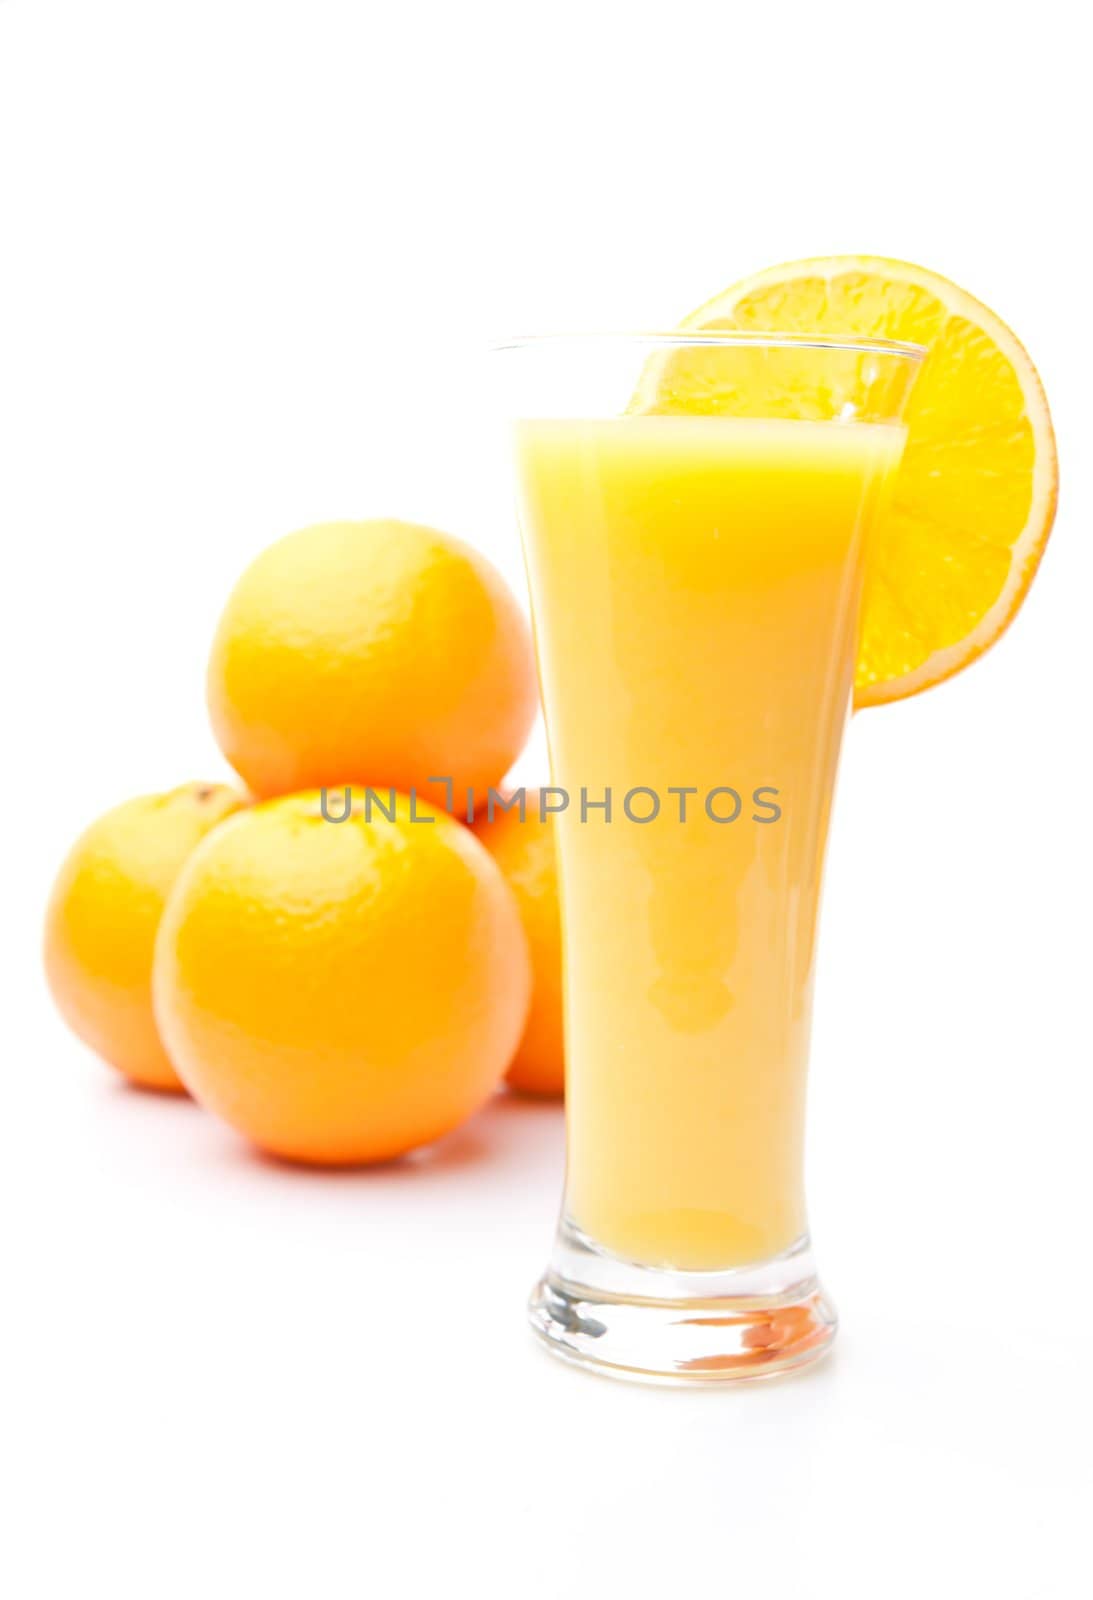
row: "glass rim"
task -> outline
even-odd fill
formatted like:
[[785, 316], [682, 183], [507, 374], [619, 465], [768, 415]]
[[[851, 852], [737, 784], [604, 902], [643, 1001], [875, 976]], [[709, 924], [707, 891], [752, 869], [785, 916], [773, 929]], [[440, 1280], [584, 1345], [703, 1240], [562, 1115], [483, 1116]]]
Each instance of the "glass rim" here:
[[851, 336], [740, 330], [677, 330], [636, 332], [604, 331], [588, 333], [545, 333], [508, 336], [489, 345], [490, 354], [497, 354], [572, 346], [644, 345], [656, 349], [685, 348], [801, 348], [863, 354], [891, 355], [918, 362], [928, 354], [928, 347], [913, 342]]

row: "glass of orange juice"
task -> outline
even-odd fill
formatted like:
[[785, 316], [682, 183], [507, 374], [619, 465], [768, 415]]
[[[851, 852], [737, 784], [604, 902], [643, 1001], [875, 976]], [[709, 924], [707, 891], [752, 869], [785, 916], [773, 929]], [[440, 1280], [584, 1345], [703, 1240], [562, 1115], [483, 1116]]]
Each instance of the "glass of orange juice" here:
[[552, 772], [543, 803], [555, 816], [563, 931], [567, 1090], [567, 1176], [553, 1257], [530, 1302], [533, 1328], [556, 1355], [617, 1376], [703, 1382], [769, 1374], [813, 1361], [832, 1341], [836, 1316], [817, 1279], [806, 1216], [803, 1173], [806, 1074], [818, 904], [835, 771], [851, 698], [870, 525], [892, 482], [905, 439], [901, 418], [923, 351], [907, 344], [726, 333], [521, 339], [501, 347], [513, 423], [520, 509]]

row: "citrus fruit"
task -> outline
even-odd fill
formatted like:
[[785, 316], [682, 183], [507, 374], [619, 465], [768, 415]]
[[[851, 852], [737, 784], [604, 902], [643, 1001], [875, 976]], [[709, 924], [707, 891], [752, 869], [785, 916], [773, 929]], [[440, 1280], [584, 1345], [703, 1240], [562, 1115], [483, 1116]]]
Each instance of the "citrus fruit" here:
[[171, 791], [132, 799], [101, 816], [77, 840], [64, 862], [53, 887], [46, 916], [44, 958], [48, 984], [60, 1012], [74, 1032], [109, 1063], [139, 1085], [179, 1092], [183, 1087], [163, 1047], [153, 1017], [151, 977], [155, 937], [167, 896], [185, 860], [210, 830], [246, 803], [233, 787], [192, 782]]
[[506, 1077], [510, 1087], [532, 1095], [551, 1096], [564, 1094], [565, 1076], [562, 989], [562, 950], [553, 818], [540, 816], [538, 790], [527, 790], [523, 820], [517, 807], [488, 814], [475, 822], [475, 831], [498, 864], [515, 897], [528, 944], [533, 974], [532, 999], [523, 1035]]
[[[491, 564], [464, 543], [442, 532], [405, 522], [378, 520], [323, 524], [291, 534], [264, 550], [240, 578], [219, 621], [208, 670], [208, 698], [214, 731], [229, 762], [259, 797], [348, 782], [415, 791], [442, 805], [450, 791], [454, 814], [463, 815], [467, 788], [483, 792], [502, 778], [526, 740], [538, 703], [529, 626], [511, 593]], [[451, 789], [427, 782], [433, 777], [451, 780]]]
[[[907, 443], [890, 504], [870, 540], [855, 691], [856, 705], [886, 702], [914, 694], [958, 672], [995, 642], [1014, 617], [1028, 589], [1051, 529], [1057, 498], [1057, 460], [1049, 408], [1035, 367], [1009, 328], [987, 307], [944, 277], [909, 263], [868, 256], [839, 256], [792, 262], [760, 272], [720, 294], [685, 319], [682, 328], [878, 338], [919, 343], [929, 350], [906, 409]], [[703, 410], [717, 410], [709, 395], [709, 361], [701, 351], [682, 351], [650, 361], [638, 394], [640, 409], [685, 409], [700, 395]]]
[[175, 887], [157, 941], [154, 984], [157, 1019], [180, 1075], [197, 1100], [268, 1152], [306, 1163], [345, 1165], [385, 1160], [435, 1140], [480, 1106], [504, 1075], [524, 1027], [530, 995], [530, 964], [515, 902], [496, 864], [467, 827], [435, 808], [396, 796], [392, 820], [358, 795], [342, 821], [341, 790], [324, 801], [317, 791], [266, 802], [236, 818], [194, 854]]

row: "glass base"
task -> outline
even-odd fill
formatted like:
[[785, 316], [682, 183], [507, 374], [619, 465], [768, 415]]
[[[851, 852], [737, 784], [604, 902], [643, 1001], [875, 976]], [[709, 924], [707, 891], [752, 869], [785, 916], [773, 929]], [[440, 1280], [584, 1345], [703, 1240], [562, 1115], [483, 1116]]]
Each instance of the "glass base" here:
[[531, 1295], [529, 1314], [533, 1330], [553, 1355], [603, 1375], [638, 1381], [675, 1384], [720, 1383], [787, 1373], [815, 1361], [829, 1349], [837, 1328], [837, 1315], [819, 1285], [807, 1236], [781, 1255], [763, 1262], [721, 1271], [684, 1271], [646, 1266], [613, 1256], [587, 1238], [569, 1219], [562, 1219], [550, 1267]]

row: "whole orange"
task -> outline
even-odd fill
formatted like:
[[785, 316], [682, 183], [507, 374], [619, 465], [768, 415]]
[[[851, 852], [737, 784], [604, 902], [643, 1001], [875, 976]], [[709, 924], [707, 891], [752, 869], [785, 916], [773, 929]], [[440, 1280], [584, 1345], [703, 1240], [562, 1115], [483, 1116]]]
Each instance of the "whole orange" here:
[[153, 1088], [180, 1091], [183, 1087], [163, 1047], [153, 1017], [151, 978], [155, 937], [167, 896], [187, 857], [212, 828], [247, 802], [235, 789], [219, 784], [190, 783], [171, 791], [132, 799], [104, 814], [87, 829], [71, 849], [55, 881], [46, 916], [44, 956], [47, 979], [56, 1004], [71, 1029], [107, 1061], [135, 1082]]
[[240, 578], [219, 621], [208, 670], [208, 699], [214, 730], [227, 759], [256, 794], [263, 797], [346, 782], [417, 792], [443, 807], [447, 790], [429, 778], [450, 778], [453, 814], [463, 816], [468, 786], [481, 793], [502, 778], [523, 746], [537, 708], [537, 693], [530, 633], [525, 617], [497, 571], [471, 547], [440, 531], [396, 520], [327, 523], [291, 534], [264, 550]]
[[[529, 960], [516, 904], [497, 866], [467, 827], [432, 807], [397, 797], [392, 821], [359, 796], [343, 821], [328, 821], [318, 792], [261, 803], [218, 832], [191, 858], [173, 893], [158, 937], [154, 981], [157, 1019], [180, 1074], [196, 1099], [258, 1145], [282, 1157], [318, 1164], [355, 1164], [385, 1160], [440, 1137], [480, 1106], [503, 1076], [521, 1035], [531, 992]], [[328, 816], [341, 816], [331, 797]]]
[[533, 969], [532, 1000], [523, 1036], [507, 1075], [508, 1084], [521, 1092], [543, 1096], [562, 1095], [565, 1087], [565, 1058], [563, 1028], [562, 949], [553, 818], [541, 818], [538, 790], [528, 790], [522, 817], [518, 804], [507, 810], [495, 809], [491, 820], [487, 812], [474, 828], [500, 868], [514, 894], [528, 943]]

